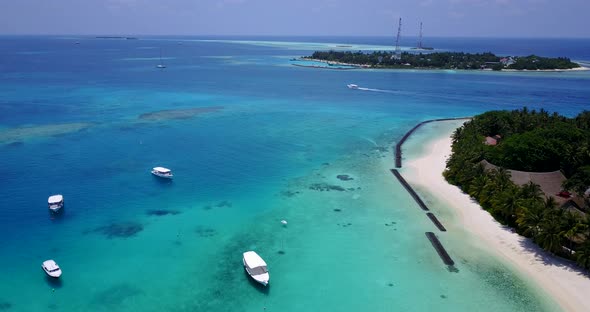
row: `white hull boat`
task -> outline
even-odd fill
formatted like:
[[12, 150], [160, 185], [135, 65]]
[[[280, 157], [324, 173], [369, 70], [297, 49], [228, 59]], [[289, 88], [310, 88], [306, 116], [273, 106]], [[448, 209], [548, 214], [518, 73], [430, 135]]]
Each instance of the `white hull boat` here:
[[42, 269], [44, 270], [47, 275], [53, 278], [58, 278], [61, 276], [62, 272], [60, 268], [54, 260], [45, 260], [42, 265]]
[[162, 61], [162, 57], [161, 48], [160, 51], [160, 63], [155, 66], [157, 67], [155, 68], [162, 69], [166, 68], [166, 64], [165, 66], [164, 63]]
[[269, 274], [266, 263], [256, 252], [252, 251], [248, 251], [243, 254], [243, 264], [246, 271], [250, 276], [253, 279], [257, 282], [265, 286], [267, 286], [269, 282]]
[[154, 175], [158, 177], [168, 179], [172, 179], [173, 177], [173, 175], [170, 169], [162, 167], [154, 167], [151, 172]]
[[351, 89], [358, 89], [358, 85], [354, 84], [348, 84], [347, 87]]
[[51, 211], [56, 213], [60, 211], [63, 207], [64, 205], [64, 201], [63, 196], [58, 194], [59, 195], [53, 195], [48, 198], [48, 207]]

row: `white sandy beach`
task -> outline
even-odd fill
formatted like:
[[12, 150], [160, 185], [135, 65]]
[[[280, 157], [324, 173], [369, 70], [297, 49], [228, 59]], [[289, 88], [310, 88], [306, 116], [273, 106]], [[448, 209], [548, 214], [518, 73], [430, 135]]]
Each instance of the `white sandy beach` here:
[[447, 183], [442, 174], [447, 159], [451, 153], [451, 132], [448, 137], [439, 138], [434, 141], [415, 159], [408, 159], [404, 164], [403, 175], [410, 184], [417, 185], [446, 206], [451, 207], [458, 223], [465, 231], [484, 243], [490, 250], [509, 263], [530, 280], [534, 281], [551, 296], [566, 311], [590, 311], [590, 278], [582, 273], [567, 261], [550, 255], [539, 248], [531, 240], [514, 233], [497, 222], [475, 202], [458, 188]]
[[588, 67], [580, 66], [580, 67], [568, 69], [550, 69], [540, 70], [542, 69], [534, 70], [530, 70], [522, 69], [524, 70], [508, 69], [502, 69], [503, 72], [561, 72], [580, 71], [586, 71], [590, 70], [590, 68]]

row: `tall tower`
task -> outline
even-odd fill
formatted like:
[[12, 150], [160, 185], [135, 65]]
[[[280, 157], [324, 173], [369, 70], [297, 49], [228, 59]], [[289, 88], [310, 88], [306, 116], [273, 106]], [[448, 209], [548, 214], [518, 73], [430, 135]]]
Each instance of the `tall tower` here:
[[423, 26], [421, 21], [420, 23], [420, 27], [419, 38], [417, 46], [417, 49], [421, 49], [423, 48], [422, 41], [422, 37], [423, 31], [422, 33], [422, 28]]
[[394, 56], [395, 59], [401, 59], [401, 49], [399, 44], [400, 42], [401, 33], [402, 21], [401, 16], [399, 19], [399, 22], [397, 34], [395, 51]]

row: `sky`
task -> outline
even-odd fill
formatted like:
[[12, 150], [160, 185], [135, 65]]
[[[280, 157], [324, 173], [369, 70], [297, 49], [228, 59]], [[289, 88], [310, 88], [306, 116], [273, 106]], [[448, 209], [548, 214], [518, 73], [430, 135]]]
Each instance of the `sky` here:
[[398, 18], [402, 18], [402, 34], [415, 37], [419, 31], [419, 22], [424, 23], [424, 37], [590, 37], [590, 0], [354, 0], [140, 0], [0, 0], [0, 34], [24, 34], [151, 35], [260, 35], [283, 36], [292, 35], [381, 36], [396, 35]]

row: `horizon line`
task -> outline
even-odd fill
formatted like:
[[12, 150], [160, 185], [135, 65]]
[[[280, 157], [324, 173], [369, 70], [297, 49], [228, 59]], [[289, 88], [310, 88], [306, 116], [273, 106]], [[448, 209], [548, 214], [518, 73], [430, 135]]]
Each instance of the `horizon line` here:
[[[314, 38], [331, 37], [354, 38], [391, 38], [396, 36], [388, 35], [336, 35], [324, 34], [320, 35], [292, 34], [283, 35], [273, 34], [189, 34], [120, 34], [99, 33], [93, 34], [69, 34], [65, 33], [61, 34], [33, 33], [0, 33], [0, 36], [68, 36], [87, 37], [106, 36], [129, 37], [213, 37], [303, 37]], [[469, 35], [459, 36], [433, 35], [435, 36], [423, 36], [423, 38], [455, 38], [459, 39], [463, 38], [468, 39], [590, 39], [590, 36], [586, 37], [580, 37], [574, 36], [570, 37], [560, 36], [498, 36], [494, 35], [490, 36], [486, 35], [478, 36]], [[407, 35], [401, 37], [419, 38], [418, 34], [414, 35]]]

